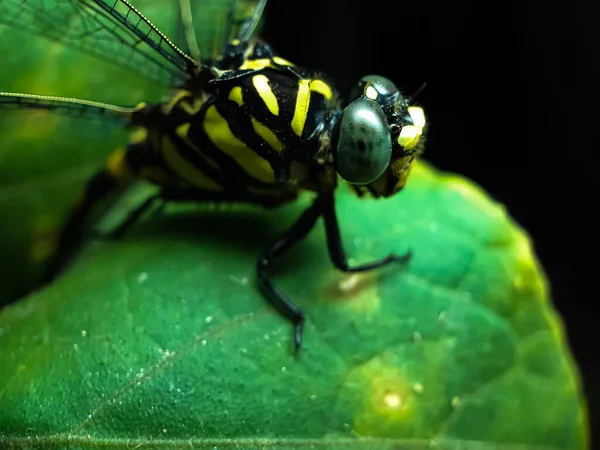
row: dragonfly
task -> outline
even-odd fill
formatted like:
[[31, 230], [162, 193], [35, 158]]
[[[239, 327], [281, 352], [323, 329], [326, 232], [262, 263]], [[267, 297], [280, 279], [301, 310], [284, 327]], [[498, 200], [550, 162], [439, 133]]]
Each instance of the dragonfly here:
[[408, 264], [412, 254], [393, 254], [359, 265], [351, 265], [343, 247], [333, 194], [340, 184], [347, 183], [359, 198], [385, 198], [398, 194], [405, 186], [415, 159], [423, 152], [428, 123], [423, 109], [414, 103], [415, 94], [406, 96], [391, 80], [379, 75], [365, 75], [345, 94], [338, 92], [332, 80], [321, 73], [292, 63], [275, 52], [271, 46], [254, 35], [268, 0], [230, 0], [223, 13], [211, 19], [209, 45], [200, 45], [197, 36], [194, 20], [210, 13], [210, 0], [178, 0], [179, 19], [175, 43], [127, 0], [0, 0], [0, 23], [53, 40], [119, 66], [163, 87], [169, 95], [164, 101], [121, 106], [89, 100], [40, 95], [33, 93], [0, 92], [0, 113], [28, 110], [43, 110], [80, 119], [90, 118], [137, 130], [129, 142], [115, 149], [87, 182], [62, 226], [56, 249], [39, 283], [44, 286], [59, 277], [85, 239], [92, 212], [104, 198], [142, 179], [160, 188], [114, 229], [111, 236], [120, 238], [158, 200], [165, 202], [242, 202], [273, 209], [297, 199], [301, 191], [313, 192], [314, 200], [283, 235], [276, 237], [256, 260], [257, 283], [267, 300], [293, 323], [295, 351], [301, 348], [305, 314], [268, 274], [281, 255], [306, 237], [320, 218], [324, 221], [327, 250], [332, 264], [340, 271], [350, 273], [371, 271], [392, 263]]

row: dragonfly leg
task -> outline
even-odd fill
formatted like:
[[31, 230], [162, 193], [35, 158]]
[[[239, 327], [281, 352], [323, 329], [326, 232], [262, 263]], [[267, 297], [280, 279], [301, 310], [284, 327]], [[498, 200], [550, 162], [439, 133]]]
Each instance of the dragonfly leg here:
[[84, 227], [94, 207], [109, 195], [128, 183], [133, 179], [133, 174], [126, 159], [126, 149], [120, 148], [111, 154], [105, 167], [90, 178], [73, 206], [69, 215], [61, 228], [56, 248], [36, 286], [40, 287], [53, 281], [62, 271], [84, 240]]
[[205, 191], [194, 188], [184, 188], [174, 189], [164, 188], [158, 193], [149, 197], [129, 214], [125, 220], [105, 235], [98, 233], [100, 238], [116, 239], [120, 239], [141, 217], [146, 212], [152, 207], [157, 200], [162, 200], [160, 207], [164, 206], [169, 202], [175, 203], [180, 202], [209, 203], [247, 203], [261, 205], [268, 208], [278, 206], [296, 198], [282, 196], [278, 197], [254, 195], [245, 193], [234, 193]]
[[315, 201], [300, 217], [288, 231], [267, 248], [257, 262], [257, 272], [260, 287], [273, 305], [277, 309], [295, 324], [295, 350], [298, 351], [302, 344], [302, 335], [305, 317], [303, 311], [288, 298], [271, 280], [267, 272], [269, 267], [272, 267], [275, 259], [295, 244], [304, 238], [312, 229], [321, 213], [319, 203]]
[[72, 209], [70, 214], [67, 219], [63, 224], [58, 240], [57, 246], [54, 253], [46, 267], [39, 282], [39, 287], [47, 284], [54, 280], [68, 262], [80, 245], [84, 239], [83, 228], [85, 222], [93, 208], [104, 198], [118, 187], [118, 183], [109, 171], [104, 169], [95, 174], [87, 183]]
[[108, 238], [117, 240], [122, 238], [127, 231], [138, 221], [145, 212], [151, 208], [156, 201], [162, 198], [162, 193], [158, 193], [149, 197], [140, 205], [129, 214], [125, 220], [114, 229], [109, 232], [107, 236]]
[[348, 260], [342, 245], [339, 227], [336, 214], [333, 193], [327, 193], [320, 196], [318, 200], [321, 204], [321, 208], [325, 224], [328, 250], [331, 260], [336, 268], [344, 272], [354, 273], [367, 271], [381, 267], [391, 263], [398, 263], [405, 264], [409, 262], [411, 258], [411, 253], [410, 251], [403, 255], [399, 255], [391, 254], [384, 258], [367, 263], [351, 267], [348, 262]]

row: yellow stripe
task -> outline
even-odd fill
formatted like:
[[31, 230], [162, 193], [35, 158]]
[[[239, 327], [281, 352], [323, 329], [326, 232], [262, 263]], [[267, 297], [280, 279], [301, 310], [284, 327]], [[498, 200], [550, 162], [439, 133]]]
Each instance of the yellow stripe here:
[[133, 179], [134, 175], [127, 163], [125, 158], [126, 150], [125, 148], [121, 147], [112, 152], [109, 156], [106, 166], [107, 171], [117, 182], [121, 182]]
[[240, 66], [239, 70], [256, 70], [265, 68], [270, 66], [270, 60], [266, 58], [262, 58], [264, 59], [247, 60]]
[[199, 108], [200, 110], [201, 104], [199, 107], [196, 102], [196, 104], [191, 104], [183, 102], [179, 103], [180, 108], [184, 110], [187, 114], [192, 115], [193, 115], [198, 112]]
[[324, 96], [327, 100], [330, 100], [332, 96], [332, 92], [331, 87], [321, 80], [312, 80], [310, 84], [310, 90], [319, 93]]
[[185, 90], [181, 90], [177, 92], [173, 96], [167, 103], [163, 105], [163, 111], [165, 114], [169, 114], [173, 109], [177, 103], [181, 101], [183, 98], [191, 96], [190, 92]]
[[268, 127], [261, 123], [253, 117], [251, 117], [252, 124], [254, 129], [256, 133], [264, 139], [273, 149], [280, 152], [284, 150], [285, 147], [277, 137], [273, 131], [268, 128]]
[[190, 140], [188, 136], [188, 132], [190, 127], [190, 123], [184, 123], [175, 129], [176, 134], [191, 148], [197, 153], [214, 169], [221, 170], [221, 167], [210, 157], [203, 152]]
[[272, 61], [279, 65], [288, 66], [294, 67], [294, 64], [280, 57], [275, 56], [272, 60], [265, 58], [251, 60], [247, 58], [240, 67], [239, 70], [244, 70], [255, 69], [253, 70], [261, 69], [269, 67], [272, 68], [277, 67], [272, 64]]
[[278, 116], [279, 112], [279, 107], [277, 99], [275, 95], [271, 89], [268, 78], [264, 75], [257, 75], [252, 78], [253, 84], [258, 94], [261, 98], [269, 110], [273, 115]]
[[291, 125], [294, 132], [297, 136], [301, 136], [306, 121], [310, 100], [310, 80], [299, 80], [298, 93], [295, 106], [294, 114]]
[[243, 105], [243, 99], [242, 90], [241, 86], [234, 86], [236, 87], [232, 88], [229, 94], [228, 99], [233, 101], [239, 105]]
[[190, 123], [185, 123], [181, 125], [177, 127], [176, 127], [175, 131], [177, 135], [181, 138], [185, 139], [187, 137], [188, 131], [190, 127]]
[[162, 150], [164, 159], [174, 171], [191, 184], [197, 187], [208, 190], [222, 190], [223, 187], [211, 179], [203, 172], [192, 165], [181, 156], [166, 134], [164, 135], [162, 141]]
[[280, 57], [276, 56], [272, 58], [274, 62], [280, 65], [289, 66], [293, 66], [293, 63], [290, 62]]
[[206, 133], [215, 146], [224, 153], [234, 158], [247, 173], [254, 178], [263, 182], [268, 183], [275, 181], [275, 175], [269, 162], [262, 158], [244, 143], [234, 136], [227, 122], [219, 113], [213, 104], [207, 109], [204, 121], [204, 129]]

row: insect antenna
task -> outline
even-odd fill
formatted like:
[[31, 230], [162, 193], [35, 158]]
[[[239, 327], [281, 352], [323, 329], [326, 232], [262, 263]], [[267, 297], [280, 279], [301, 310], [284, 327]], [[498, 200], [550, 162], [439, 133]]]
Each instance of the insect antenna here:
[[427, 82], [424, 82], [417, 90], [417, 91], [407, 98], [408, 103], [412, 103], [418, 95], [420, 95], [426, 87], [427, 86]]

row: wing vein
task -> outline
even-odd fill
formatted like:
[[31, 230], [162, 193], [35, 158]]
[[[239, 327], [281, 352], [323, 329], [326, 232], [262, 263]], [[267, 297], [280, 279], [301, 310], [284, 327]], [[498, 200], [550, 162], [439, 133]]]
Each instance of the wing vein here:
[[195, 64], [195, 60], [178, 48], [155, 26], [126, 0], [116, 0], [109, 3], [105, 0], [0, 0], [0, 23], [40, 36], [71, 47], [126, 69], [150, 81], [163, 85], [171, 86], [184, 82], [188, 76], [188, 69]]

